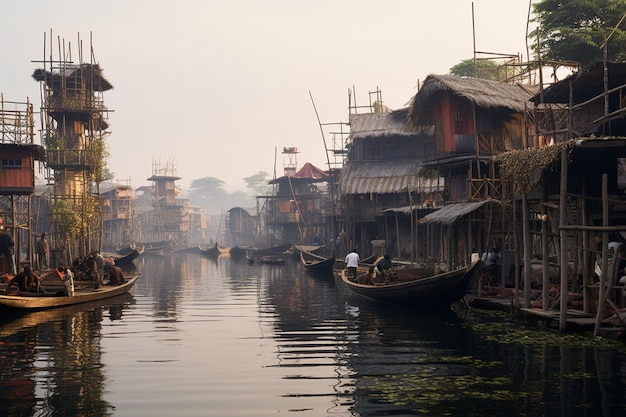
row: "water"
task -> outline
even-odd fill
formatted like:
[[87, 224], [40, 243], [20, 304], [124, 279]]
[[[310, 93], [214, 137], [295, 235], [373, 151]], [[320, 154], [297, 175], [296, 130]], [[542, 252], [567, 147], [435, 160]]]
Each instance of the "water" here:
[[508, 315], [478, 310], [428, 314], [406, 309], [384, 307], [346, 295], [330, 277], [309, 277], [295, 261], [282, 266], [252, 265], [225, 257], [216, 261], [190, 254], [159, 257], [143, 256], [136, 265], [143, 275], [132, 294], [97, 304], [26, 314], [0, 313], [0, 416], [273, 416], [280, 415], [317, 416], [497, 416], [504, 415], [623, 416], [626, 410], [626, 350], [623, 343], [593, 341], [589, 335], [560, 335], [514, 322]]

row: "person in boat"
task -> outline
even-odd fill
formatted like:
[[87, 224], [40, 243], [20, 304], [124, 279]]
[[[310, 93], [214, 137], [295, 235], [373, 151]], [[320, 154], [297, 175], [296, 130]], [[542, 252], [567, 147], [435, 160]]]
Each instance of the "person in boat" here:
[[7, 286], [7, 293], [12, 292], [23, 292], [44, 293], [45, 289], [41, 285], [39, 277], [33, 272], [29, 265], [26, 265], [23, 270], [10, 280]]
[[348, 277], [352, 277], [353, 282], [357, 280], [357, 269], [360, 259], [356, 249], [353, 249], [345, 258], [346, 267], [348, 271]]
[[499, 284], [500, 280], [501, 259], [500, 248], [495, 246], [492, 251], [488, 253], [483, 253], [481, 260], [486, 264], [485, 273], [489, 278], [489, 282], [495, 285]]
[[110, 266], [109, 279], [109, 285], [119, 285], [124, 283], [125, 281], [122, 270], [119, 266], [113, 265]]
[[91, 280], [93, 283], [95, 289], [98, 289], [101, 283], [99, 270], [93, 252], [92, 252], [83, 260], [80, 267], [81, 275], [82, 279]]
[[391, 258], [389, 254], [385, 254], [384, 256], [378, 258], [370, 269], [370, 284], [377, 283], [382, 283], [388, 280], [389, 273], [393, 265], [392, 266]]
[[65, 295], [69, 296], [73, 296], [75, 291], [74, 286], [74, 275], [70, 267], [62, 268], [64, 267], [57, 267], [57, 274], [63, 283], [65, 287]]

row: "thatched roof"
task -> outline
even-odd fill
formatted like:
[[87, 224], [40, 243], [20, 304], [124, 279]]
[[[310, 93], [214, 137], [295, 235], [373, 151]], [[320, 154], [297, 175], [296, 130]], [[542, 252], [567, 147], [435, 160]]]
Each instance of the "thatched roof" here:
[[412, 128], [408, 125], [407, 120], [408, 108], [386, 113], [373, 113], [353, 114], [349, 115], [350, 131], [351, 140], [375, 137], [387, 136], [414, 136], [418, 134], [434, 135], [434, 128], [431, 126]]
[[431, 75], [427, 77], [418, 93], [412, 99], [408, 114], [409, 122], [413, 126], [431, 123], [432, 108], [439, 92], [448, 92], [456, 96], [464, 98], [479, 107], [493, 109], [503, 108], [516, 112], [524, 112], [529, 103], [529, 99], [537, 92], [537, 87], [533, 86], [517, 84], [510, 84], [485, 79], [461, 77], [449, 75]]
[[[576, 104], [581, 103], [598, 96], [604, 92], [604, 66], [603, 62], [597, 62], [569, 76], [545, 89], [543, 93], [543, 99], [544, 103], [569, 103], [570, 91], [570, 82], [572, 83], [573, 103]], [[607, 63], [608, 75], [608, 86], [609, 90], [613, 89], [626, 83], [626, 63], [610, 62]], [[538, 93], [530, 100], [536, 103], [541, 102], [541, 98]]]
[[[59, 91], [62, 86], [71, 90], [79, 89], [84, 83], [89, 91], [107, 91], [114, 87], [107, 81], [102, 74], [102, 70], [98, 64], [82, 64], [75, 66], [68, 66], [63, 69], [63, 72], [57, 70], [52, 72], [41, 69], [36, 69], [31, 76], [37, 81], [45, 81], [46, 85], [54, 91]], [[65, 79], [65, 84], [62, 83], [63, 76]]]

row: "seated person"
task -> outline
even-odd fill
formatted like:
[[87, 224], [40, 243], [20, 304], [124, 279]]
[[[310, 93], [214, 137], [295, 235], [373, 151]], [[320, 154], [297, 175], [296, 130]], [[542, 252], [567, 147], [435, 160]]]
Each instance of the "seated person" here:
[[34, 292], [43, 293], [45, 292], [44, 288], [40, 285], [40, 280], [38, 276], [33, 272], [31, 268], [27, 264], [24, 269], [13, 278], [9, 282], [7, 286], [7, 293], [11, 292], [14, 293], [18, 291], [27, 292]]
[[375, 261], [373, 270], [374, 276], [374, 282], [382, 282], [386, 281], [387, 276], [393, 265], [392, 264], [389, 254], [385, 254], [384, 257], [379, 258]]
[[111, 265], [110, 267], [109, 278], [109, 285], [119, 285], [125, 282], [122, 271], [120, 267], [115, 265]]

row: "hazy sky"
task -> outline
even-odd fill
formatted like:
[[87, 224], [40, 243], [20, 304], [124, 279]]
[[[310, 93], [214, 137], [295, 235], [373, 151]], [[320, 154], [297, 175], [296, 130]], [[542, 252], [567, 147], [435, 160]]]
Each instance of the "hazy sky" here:
[[285, 158], [280, 152], [283, 147], [298, 147], [297, 166], [310, 162], [323, 169], [327, 168], [324, 144], [309, 92], [311, 93], [322, 123], [348, 122], [348, 89], [355, 88], [357, 104], [368, 103], [368, 92], [380, 87], [384, 103], [393, 110], [406, 106], [428, 74], [444, 74], [456, 63], [473, 56], [472, 2], [474, 6], [477, 51], [520, 54], [525, 58], [529, 0], [222, 0], [115, 0], [107, 1], [43, 0], [15, 1], [3, 0], [0, 15], [0, 91], [8, 101], [26, 101], [27, 96], [38, 110], [41, 103], [39, 85], [30, 76], [44, 57], [44, 33], [72, 45], [73, 57], [77, 57], [77, 41], [80, 34], [83, 52], [88, 58], [91, 36], [95, 57], [114, 88], [103, 95], [110, 112], [109, 169], [120, 179], [131, 179], [133, 187], [149, 184], [153, 161], [174, 161], [182, 180], [177, 184], [185, 189], [193, 179], [211, 176], [225, 181], [227, 191], [246, 190], [242, 179], [262, 171], [282, 175]]

